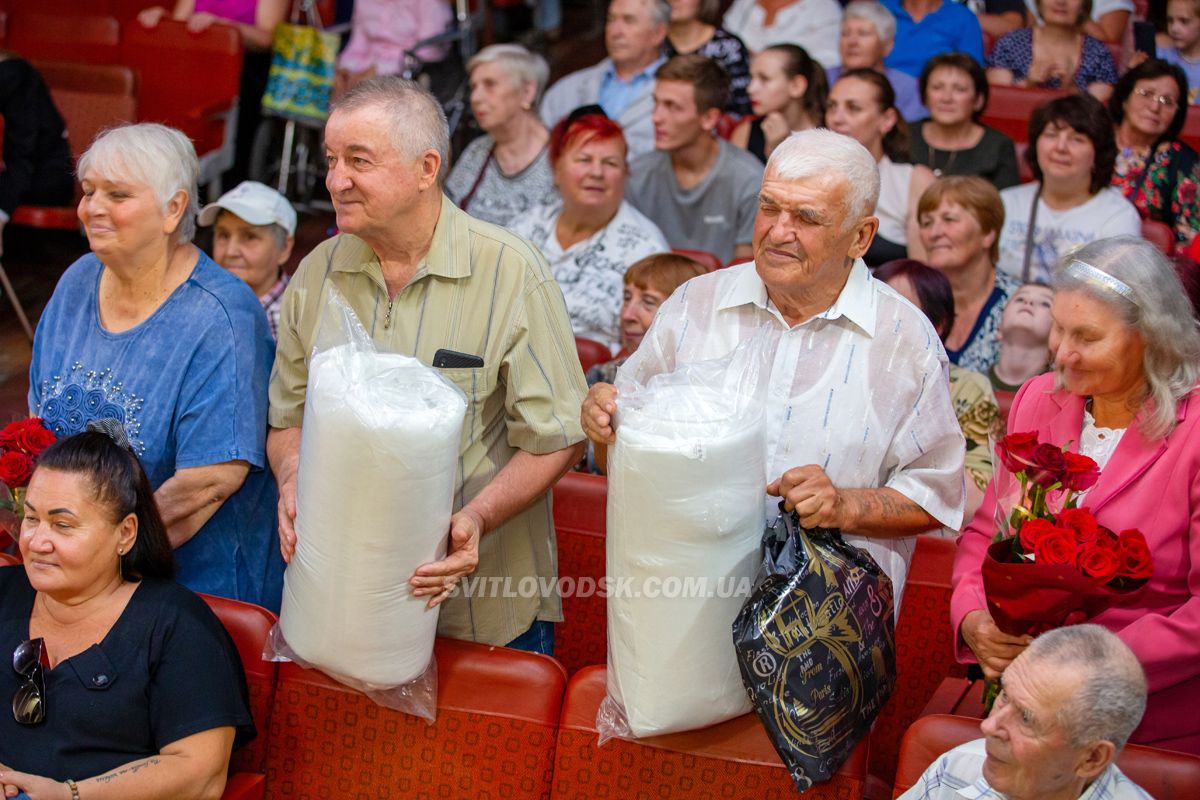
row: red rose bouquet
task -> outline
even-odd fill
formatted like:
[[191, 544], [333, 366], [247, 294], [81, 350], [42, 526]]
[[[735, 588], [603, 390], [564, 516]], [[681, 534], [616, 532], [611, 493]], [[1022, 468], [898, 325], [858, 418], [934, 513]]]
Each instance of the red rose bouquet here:
[[23, 515], [24, 494], [38, 457], [46, 449], [56, 441], [55, 434], [47, 428], [41, 418], [33, 417], [8, 424], [0, 433], [0, 482], [8, 489], [9, 499], [0, 499], [0, 507], [10, 510], [20, 519]]
[[1146, 583], [1152, 572], [1152, 558], [1144, 536], [1137, 529], [1115, 533], [1099, 524], [1088, 508], [1077, 508], [1078, 494], [1093, 487], [1101, 474], [1094, 460], [1038, 441], [1035, 433], [1013, 433], [997, 443], [997, 532], [981, 567], [988, 608], [998, 628], [1012, 635], [1035, 635], [1049, 629], [1084, 621], [1126, 598]]

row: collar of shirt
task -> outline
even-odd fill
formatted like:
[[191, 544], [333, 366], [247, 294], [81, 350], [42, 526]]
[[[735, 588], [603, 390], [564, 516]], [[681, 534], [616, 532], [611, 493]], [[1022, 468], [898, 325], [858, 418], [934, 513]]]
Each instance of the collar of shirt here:
[[259, 297], [260, 302], [263, 308], [267, 308], [281, 297], [287, 286], [291, 277], [285, 273], [281, 275], [278, 281], [265, 293]]
[[621, 79], [616, 72], [615, 65], [611, 59], [605, 59], [602, 79], [604, 83], [613, 82], [626, 86], [633, 86], [647, 80], [653, 80], [655, 71], [667, 61], [665, 55], [660, 57], [626, 81]]
[[637, 97], [645, 85], [653, 83], [655, 71], [667, 60], [661, 56], [627, 81], [620, 78], [611, 59], [605, 59], [601, 82], [597, 95], [597, 102], [604, 108], [607, 115], [616, 120]]
[[[1119, 770], [1111, 763], [1100, 776], [1079, 796], [1078, 800], [1112, 800], [1119, 797], [1117, 791]], [[957, 790], [957, 794], [965, 800], [1004, 800], [1004, 796], [991, 787], [985, 778], [981, 777], [970, 785]]]
[[[876, 303], [874, 294], [877, 288], [862, 259], [856, 259], [852, 267], [842, 290], [831, 306], [821, 313], [814, 315], [813, 319], [835, 320], [842, 317], [859, 328], [869, 337], [874, 337]], [[717, 308], [721, 310], [752, 304], [766, 311], [790, 328], [768, 296], [766, 288], [758, 274], [753, 261], [728, 269], [739, 270], [717, 301]], [[808, 324], [809, 319], [800, 325]]]
[[[468, 229], [468, 215], [459, 209], [444, 193], [441, 198], [441, 208], [428, 251], [417, 267], [409, 285], [430, 275], [454, 279], [468, 277], [472, 271], [467, 246], [471, 235]], [[362, 239], [354, 238], [363, 248], [362, 257], [341, 260], [332, 268], [335, 272], [357, 272], [376, 271], [382, 283], [382, 270], [379, 258]]]

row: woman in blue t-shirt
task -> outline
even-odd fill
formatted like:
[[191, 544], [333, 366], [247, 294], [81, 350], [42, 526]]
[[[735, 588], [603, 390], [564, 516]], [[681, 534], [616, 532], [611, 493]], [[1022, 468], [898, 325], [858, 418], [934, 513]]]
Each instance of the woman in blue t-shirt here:
[[117, 128], [100, 135], [80, 160], [78, 170], [84, 192], [78, 213], [93, 251], [73, 264], [62, 277], [38, 325], [31, 364], [29, 406], [60, 438], [81, 431], [90, 420], [107, 417], [120, 422], [149, 475], [176, 556], [180, 582], [194, 590], [252, 602], [277, 610], [282, 589], [282, 563], [275, 546], [276, 487], [264, 459], [268, 378], [274, 352], [264, 312], [249, 286], [217, 265], [191, 243], [195, 227], [198, 164], [192, 145], [180, 132], [160, 125], [140, 124]]

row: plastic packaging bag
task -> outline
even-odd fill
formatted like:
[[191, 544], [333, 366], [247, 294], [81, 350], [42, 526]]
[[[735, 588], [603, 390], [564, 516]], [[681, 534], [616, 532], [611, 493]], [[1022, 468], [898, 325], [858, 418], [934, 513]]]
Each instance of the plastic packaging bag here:
[[775, 747], [800, 791], [830, 779], [868, 730], [893, 691], [895, 680], [895, 633], [892, 582], [866, 551], [846, 544], [837, 530], [803, 530], [793, 512], [782, 514], [763, 536], [763, 559], [758, 583], [733, 625], [733, 637], [745, 687]]
[[411, 596], [409, 580], [418, 566], [445, 557], [466, 399], [461, 392], [432, 369], [405, 355], [379, 353], [343, 298], [331, 288], [311, 362], [303, 426], [297, 495], [296, 550], [286, 570], [280, 621], [270, 633], [265, 655], [318, 669], [384, 705], [433, 720], [436, 712], [436, 675], [432, 655], [439, 611], [426, 609], [426, 599]]
[[601, 743], [614, 736], [650, 736], [712, 725], [750, 711], [728, 631], [752, 585], [763, 521], [763, 497], [766, 486], [763, 399], [766, 377], [760, 345], [743, 345], [724, 359], [694, 363], [651, 378], [645, 386], [631, 385], [618, 376], [617, 442], [610, 451], [607, 537], [608, 693], [596, 717]]

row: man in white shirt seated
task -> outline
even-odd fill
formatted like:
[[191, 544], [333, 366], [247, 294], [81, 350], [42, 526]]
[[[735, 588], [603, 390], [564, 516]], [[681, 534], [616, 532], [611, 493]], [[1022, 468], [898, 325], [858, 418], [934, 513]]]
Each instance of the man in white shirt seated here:
[[1150, 800], [1150, 795], [1124, 775], [1114, 761], [1142, 716], [1146, 702], [1146, 678], [1136, 656], [1115, 634], [1100, 626], [1088, 624], [1055, 629], [1041, 635], [1010, 664], [1001, 677], [1002, 690], [988, 718], [980, 726], [985, 737], [954, 748], [937, 759], [899, 800]]
[[[839, 528], [852, 545], [865, 548], [892, 580], [897, 614], [917, 533], [941, 527], [959, 529], [963, 512], [965, 444], [950, 401], [946, 353], [927, 318], [888, 286], [872, 278], [862, 260], [879, 222], [872, 214], [881, 181], [873, 156], [857, 141], [821, 128], [793, 134], [771, 154], [761, 188], [753, 237], [753, 261], [694, 278], [679, 287], [663, 305], [639, 347], [618, 373], [643, 385], [653, 375], [674, 371], [681, 364], [727, 356], [740, 342], [762, 335], [773, 354], [769, 375], [765, 464], [772, 483], [764, 489], [764, 501], [772, 519], [780, 497], [805, 527]], [[613, 420], [620, 400], [613, 384], [596, 383], [581, 409], [584, 431], [598, 447], [616, 442]]]
[[623, 127], [629, 158], [653, 150], [654, 137], [652, 124], [654, 73], [663, 62], [662, 47], [670, 20], [671, 10], [667, 0], [611, 0], [605, 28], [605, 41], [608, 57], [595, 65], [564, 76], [546, 91], [540, 107], [541, 118], [549, 129], [578, 106], [599, 104], [608, 116]]
[[672, 247], [711, 251], [723, 263], [750, 256], [758, 189], [764, 172], [759, 158], [713, 135], [730, 93], [730, 78], [718, 63], [699, 54], [675, 56], [659, 68], [655, 75], [653, 124], [656, 150], [632, 160], [625, 198], [658, 226]]

